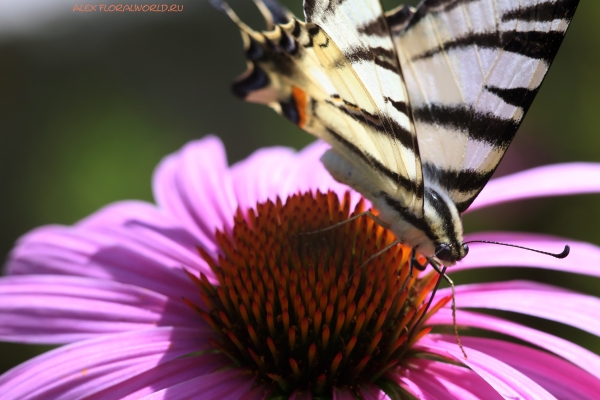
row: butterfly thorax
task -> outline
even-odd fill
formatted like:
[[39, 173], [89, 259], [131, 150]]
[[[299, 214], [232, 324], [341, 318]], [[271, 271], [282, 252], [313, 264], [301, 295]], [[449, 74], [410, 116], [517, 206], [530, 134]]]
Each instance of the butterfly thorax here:
[[416, 214], [412, 208], [405, 206], [406, 202], [402, 195], [407, 192], [401, 186], [387, 185], [376, 179], [375, 175], [364, 173], [366, 167], [360, 158], [349, 158], [332, 149], [325, 153], [321, 159], [325, 167], [336, 180], [354, 188], [371, 201], [373, 205], [379, 212], [379, 218], [386, 223], [395, 236], [409, 246], [414, 247], [422, 254], [428, 257], [436, 256], [447, 265], [452, 265], [466, 256], [468, 249], [463, 243], [463, 230], [460, 214], [454, 202], [435, 180], [430, 179], [425, 175], [422, 215]]
[[422, 254], [428, 257], [435, 256], [443, 261], [445, 265], [453, 265], [466, 256], [468, 249], [463, 243], [463, 229], [460, 215], [453, 202], [444, 191], [434, 186], [428, 186], [426, 181], [424, 193], [424, 212], [422, 217], [418, 217], [402, 206], [400, 202], [390, 194], [381, 192], [378, 196], [372, 199], [374, 205], [379, 211], [382, 219], [390, 224], [390, 230], [407, 244], [416, 248]]

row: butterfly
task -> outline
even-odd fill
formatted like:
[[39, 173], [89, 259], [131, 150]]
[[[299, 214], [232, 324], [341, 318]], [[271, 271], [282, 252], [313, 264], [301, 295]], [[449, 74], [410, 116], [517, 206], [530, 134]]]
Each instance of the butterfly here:
[[435, 257], [447, 267], [466, 257], [468, 246], [464, 241], [461, 216], [485, 186], [497, 167], [527, 112], [557, 52], [578, 4], [578, 0], [424, 0], [415, 8], [404, 5], [385, 13], [379, 0], [304, 0], [305, 23], [272, 0], [256, 0], [267, 23], [267, 31], [258, 32], [245, 25], [224, 2], [213, 0], [213, 4], [227, 14], [241, 29], [249, 69], [232, 84], [233, 92], [247, 101], [266, 104], [304, 130], [326, 141], [331, 147], [320, 160], [335, 179], [353, 188], [369, 199], [379, 212], [376, 221], [391, 230], [399, 240], [416, 249], [427, 258]]

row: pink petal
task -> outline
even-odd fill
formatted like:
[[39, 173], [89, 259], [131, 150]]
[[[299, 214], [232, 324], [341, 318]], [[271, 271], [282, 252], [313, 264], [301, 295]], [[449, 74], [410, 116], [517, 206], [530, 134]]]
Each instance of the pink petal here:
[[86, 397], [86, 400], [138, 399], [158, 391], [188, 380], [214, 371], [221, 368], [226, 367], [229, 363], [228, 359], [219, 354], [206, 354], [199, 357], [186, 357], [165, 362], [134, 376], [127, 380], [107, 388], [90, 396]]
[[283, 201], [290, 195], [302, 192], [319, 190], [324, 193], [331, 189], [341, 197], [347, 191], [351, 191], [353, 207], [361, 196], [347, 187], [335, 181], [322, 165], [319, 158], [330, 147], [322, 141], [317, 141], [295, 154], [291, 149], [279, 147], [258, 150], [248, 158], [232, 166], [232, 173], [234, 185], [239, 204], [247, 208], [255, 206], [257, 202], [263, 202], [269, 199], [274, 201], [279, 196]]
[[600, 394], [600, 381], [577, 367], [562, 359], [539, 350], [517, 344], [494, 339], [469, 337], [465, 336], [462, 341], [464, 345], [482, 352], [499, 360], [511, 366], [531, 378], [559, 399], [597, 399]]
[[467, 368], [442, 362], [424, 359], [415, 358], [408, 361], [408, 366], [401, 371], [400, 380], [413, 390], [418, 390], [415, 394], [419, 399], [448, 399], [452, 398], [464, 400], [489, 399], [501, 399], [501, 396], [481, 377], [474, 372]]
[[397, 380], [401, 382], [401, 386], [408, 392], [413, 395], [416, 399], [420, 400], [424, 400], [429, 398], [429, 394], [425, 388], [423, 388], [415, 382], [414, 382], [408, 377], [400, 377], [402, 378]]
[[214, 242], [215, 229], [229, 229], [233, 222], [233, 217], [237, 204], [228, 167], [225, 151], [220, 140], [213, 136], [208, 136], [203, 139], [191, 142], [177, 152], [165, 158], [156, 169], [153, 181], [154, 195], [159, 206], [182, 223], [185, 228], [197, 236], [202, 243]]
[[295, 152], [291, 148], [277, 147], [265, 149], [259, 149], [247, 158], [235, 164], [231, 168], [231, 173], [235, 192], [240, 206], [245, 209], [251, 208], [255, 208], [256, 204], [264, 202], [268, 200], [275, 200], [276, 196], [280, 195], [284, 201], [288, 194], [281, 192], [282, 183], [287, 181], [289, 172], [296, 158]]
[[206, 247], [213, 248], [216, 246], [214, 234], [214, 227], [219, 221], [209, 215], [208, 217], [209, 221], [200, 225], [198, 223], [191, 214], [189, 201], [183, 201], [185, 200], [180, 193], [180, 189], [177, 180], [177, 175], [179, 171], [179, 154], [175, 153], [163, 158], [154, 171], [152, 187], [155, 200], [159, 206], [166, 213], [179, 222], [201, 242], [207, 244], [211, 243], [214, 245]]
[[470, 211], [501, 203], [530, 198], [553, 196], [559, 196], [600, 192], [600, 163], [566, 163], [535, 168], [499, 178], [490, 181], [469, 208]]
[[557, 270], [594, 276], [600, 276], [600, 268], [595, 267], [600, 263], [600, 247], [588, 243], [575, 241], [571, 239], [535, 234], [527, 234], [511, 232], [486, 232], [466, 235], [465, 241], [476, 240], [486, 240], [518, 245], [555, 253], [560, 253], [566, 244], [572, 248], [569, 254], [565, 259], [559, 259], [549, 256], [521, 249], [493, 244], [475, 243], [469, 245], [470, 249], [469, 255], [448, 270], [452, 272], [473, 268], [507, 266], [527, 267]]
[[92, 231], [111, 235], [122, 242], [123, 246], [127, 246], [170, 267], [180, 268], [182, 266], [206, 273], [213, 274], [199, 254], [196, 247], [201, 246], [207, 251], [216, 253], [216, 243], [202, 243], [193, 235], [181, 226], [180, 222], [160, 211], [154, 206], [146, 203], [130, 201], [125, 201], [108, 205], [80, 222], [76, 226]]
[[234, 400], [241, 399], [251, 387], [255, 379], [254, 375], [236, 368], [215, 372], [194, 378], [184, 382], [161, 390], [141, 398], [156, 400], [164, 399], [173, 400], [201, 399], [212, 400]]
[[288, 194], [313, 190], [311, 191], [319, 190], [324, 193], [330, 190], [334, 191], [340, 196], [350, 190], [354, 198], [359, 196], [347, 186], [335, 181], [321, 163], [320, 159], [324, 152], [331, 147], [322, 141], [317, 141], [299, 152], [297, 158], [291, 166], [287, 180], [283, 182], [283, 191]]
[[472, 400], [476, 400], [480, 399], [467, 392], [458, 390], [445, 382], [441, 378], [432, 379], [428, 379], [422, 376], [416, 374], [402, 379], [403, 385], [416, 399], [423, 400], [451, 399]]
[[[457, 313], [457, 322], [459, 326], [463, 326], [479, 328], [493, 331], [508, 335], [530, 343], [554, 353], [568, 360], [596, 377], [600, 380], [600, 356], [567, 340], [521, 325], [495, 317], [479, 313], [470, 312], [460, 309]], [[444, 308], [439, 311], [426, 321], [432, 325], [452, 325], [453, 323], [450, 309]]]
[[49, 274], [81, 276], [114, 281], [143, 287], [172, 298], [185, 297], [195, 301], [200, 300], [195, 287], [175, 260], [167, 261], [168, 257], [159, 257], [147, 246], [136, 244], [113, 235], [91, 231], [82, 227], [45, 226], [37, 229], [22, 237], [11, 253], [7, 265], [7, 272], [14, 275], [29, 274]]
[[[137, 376], [158, 365], [192, 353], [207, 349], [208, 337], [213, 333], [211, 329], [189, 329], [162, 327], [103, 336], [98, 338], [79, 342], [56, 349], [33, 359], [14, 368], [0, 377], [0, 393], [6, 398], [75, 399], [94, 394]], [[204, 369], [201, 356], [199, 360], [200, 370]]]
[[464, 367], [431, 360], [419, 359], [410, 362], [423, 363], [428, 374], [439, 378], [441, 383], [460, 393], [457, 397], [466, 396], [470, 395], [483, 399], [494, 399], [502, 397], [495, 390], [477, 374], [470, 370], [466, 373]]
[[36, 275], [32, 276], [9, 276], [0, 280], [0, 340], [28, 343], [62, 344], [94, 337], [104, 334], [151, 328], [155, 326], [177, 326], [195, 328], [204, 326], [199, 316], [180, 300], [174, 301], [163, 295], [139, 287], [95, 279], [49, 275]]
[[[516, 312], [556, 321], [579, 328], [600, 337], [600, 323], [597, 312], [600, 308], [600, 299], [593, 296], [585, 295], [548, 285], [524, 281], [510, 281], [456, 286], [456, 300], [458, 308], [485, 308]], [[440, 296], [449, 295], [449, 289], [439, 291]]]
[[468, 359], [464, 359], [462, 353], [457, 345], [438, 340], [435, 340], [436, 335], [430, 335], [425, 338], [420, 340], [414, 347], [415, 350], [420, 350], [452, 358], [468, 367], [478, 374], [502, 396], [509, 399], [554, 399], [553, 396], [535, 382], [520, 372], [500, 361], [483, 353], [465, 346], [465, 350], [468, 355]]

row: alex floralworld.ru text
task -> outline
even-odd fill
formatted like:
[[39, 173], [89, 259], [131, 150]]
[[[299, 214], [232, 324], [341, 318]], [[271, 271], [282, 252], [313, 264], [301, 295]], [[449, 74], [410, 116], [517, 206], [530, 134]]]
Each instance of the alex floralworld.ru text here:
[[72, 11], [75, 12], [183, 12], [183, 5], [173, 4], [144, 4], [146, 5], [138, 4], [110, 4], [112, 5], [104, 4], [76, 4]]

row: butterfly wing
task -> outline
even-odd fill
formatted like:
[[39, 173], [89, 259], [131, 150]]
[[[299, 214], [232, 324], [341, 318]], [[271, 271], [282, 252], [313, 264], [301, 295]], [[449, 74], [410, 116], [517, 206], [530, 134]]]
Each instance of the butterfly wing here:
[[424, 0], [417, 9], [401, 7], [386, 14], [394, 40], [407, 86], [417, 132], [425, 179], [445, 190], [461, 212], [466, 210], [493, 174], [531, 104], [558, 49], [577, 6], [579, 0]]
[[349, 2], [335, 2], [327, 0], [304, 0], [304, 10], [310, 30], [316, 33], [314, 51], [338, 92], [339, 98], [337, 104], [349, 110], [351, 116], [367, 129], [357, 134], [356, 129], [351, 142], [361, 149], [374, 149], [368, 152], [374, 155], [378, 165], [372, 165], [368, 177], [378, 172], [393, 177], [398, 183], [395, 191], [389, 194], [401, 201], [403, 207], [410, 210], [417, 216], [422, 216], [423, 200], [423, 182], [418, 145], [406, 89], [389, 29], [379, 0], [360, 0]]
[[[423, 214], [423, 182], [417, 141], [408, 102], [408, 97], [398, 66], [397, 56], [379, 1], [359, 0], [352, 9], [336, 7], [330, 9], [324, 1], [314, 0], [304, 2], [308, 23], [297, 20], [273, 1], [259, 2], [259, 7], [266, 17], [270, 30], [265, 32], [255, 32], [240, 21], [224, 3], [216, 4], [238, 24], [245, 42], [248, 70], [233, 85], [234, 92], [246, 100], [267, 104], [305, 130], [327, 141], [352, 169], [353, 176], [368, 177], [368, 180], [346, 182], [366, 195], [378, 195], [380, 190], [399, 200], [401, 205], [417, 217]], [[378, 31], [383, 35], [374, 39], [362, 31]]]

